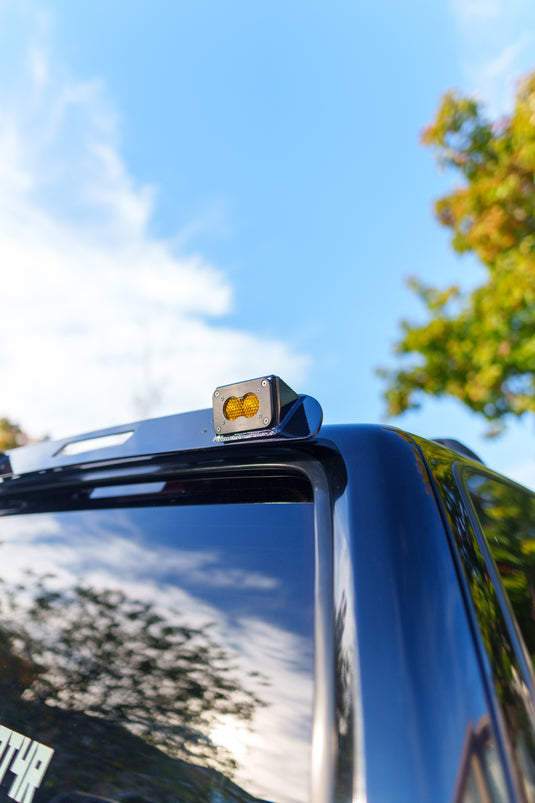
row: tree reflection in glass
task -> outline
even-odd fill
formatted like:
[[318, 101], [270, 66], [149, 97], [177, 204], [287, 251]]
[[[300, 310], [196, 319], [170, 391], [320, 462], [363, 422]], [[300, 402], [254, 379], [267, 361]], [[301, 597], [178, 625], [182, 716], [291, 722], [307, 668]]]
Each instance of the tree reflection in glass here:
[[24, 662], [20, 665], [30, 668], [31, 682], [22, 693], [25, 700], [100, 717], [113, 724], [122, 726], [173, 756], [185, 759], [202, 759], [227, 771], [231, 770], [234, 762], [211, 741], [209, 734], [220, 716], [229, 715], [247, 722], [261, 700], [244, 686], [243, 674], [238, 676], [229, 654], [210, 637], [210, 625], [200, 628], [187, 627], [178, 611], [172, 620], [159, 614], [150, 603], [130, 599], [120, 590], [99, 590], [81, 585], [64, 591], [54, 590], [42, 579], [32, 581], [38, 592], [26, 610], [17, 604], [15, 594], [10, 594], [11, 615], [6, 617], [2, 635], [4, 644]]
[[192, 509], [164, 508], [40, 514], [30, 517], [7, 516], [0, 520], [4, 580], [0, 580], [0, 724], [51, 745], [56, 752], [33, 803], [48, 803], [54, 796], [78, 793], [125, 801], [136, 792], [138, 802], [269, 800], [285, 803], [300, 803], [308, 798], [308, 767], [311, 732], [313, 647], [313, 534], [311, 505], [222, 505], [199, 518]]

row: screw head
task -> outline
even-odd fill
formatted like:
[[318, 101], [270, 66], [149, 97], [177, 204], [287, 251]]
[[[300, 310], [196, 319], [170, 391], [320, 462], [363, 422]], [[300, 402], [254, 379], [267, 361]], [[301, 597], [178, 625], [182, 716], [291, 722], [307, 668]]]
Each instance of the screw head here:
[[267, 385], [267, 380], [263, 379], [261, 385], [262, 383], [262, 387], [266, 387]]

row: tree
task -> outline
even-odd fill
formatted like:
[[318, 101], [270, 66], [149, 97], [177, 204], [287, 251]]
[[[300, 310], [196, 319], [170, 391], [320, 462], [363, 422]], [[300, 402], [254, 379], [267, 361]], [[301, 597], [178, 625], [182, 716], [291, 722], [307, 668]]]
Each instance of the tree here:
[[0, 451], [3, 451], [27, 444], [29, 440], [28, 436], [23, 431], [18, 424], [14, 423], [7, 418], [1, 416], [0, 421]]
[[512, 114], [494, 122], [488, 120], [480, 102], [451, 91], [444, 96], [434, 121], [423, 131], [423, 143], [432, 148], [440, 165], [455, 170], [463, 179], [463, 184], [436, 202], [435, 212], [440, 223], [452, 231], [452, 247], [460, 254], [471, 252], [477, 256], [487, 270], [487, 280], [470, 293], [463, 292], [457, 285], [441, 289], [410, 279], [410, 285], [424, 303], [429, 318], [424, 325], [402, 322], [402, 334], [395, 346], [397, 355], [409, 355], [407, 365], [396, 371], [379, 371], [387, 380], [386, 398], [389, 414], [396, 415], [418, 406], [422, 394], [453, 396], [491, 422], [490, 434], [501, 432], [508, 418], [535, 412], [535, 73], [520, 83]]

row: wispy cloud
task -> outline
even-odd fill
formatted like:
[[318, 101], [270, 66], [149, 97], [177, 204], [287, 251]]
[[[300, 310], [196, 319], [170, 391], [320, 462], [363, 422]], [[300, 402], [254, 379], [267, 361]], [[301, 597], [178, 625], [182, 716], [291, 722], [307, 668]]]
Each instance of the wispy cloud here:
[[493, 116], [507, 113], [512, 107], [518, 84], [526, 70], [523, 66], [523, 57], [529, 50], [533, 43], [533, 36], [529, 34], [523, 34], [516, 41], [509, 44], [494, 55], [465, 63], [465, 72], [470, 85], [474, 88]]
[[478, 94], [493, 116], [508, 112], [512, 105], [518, 80], [534, 66], [532, 58], [535, 24], [535, 6], [528, 0], [472, 0], [452, 0], [450, 5], [459, 35], [459, 58], [466, 85], [466, 91]]
[[[306, 359], [283, 342], [230, 328], [220, 322], [232, 309], [232, 288], [223, 270], [207, 261], [202, 254], [177, 251], [182, 232], [175, 232], [168, 242], [150, 234], [150, 223], [157, 201], [157, 188], [138, 184], [121, 156], [118, 115], [101, 82], [75, 80], [52, 54], [40, 27], [19, 44], [20, 64], [0, 62], [0, 85], [11, 89], [0, 91], [0, 278], [3, 297], [0, 349], [0, 413], [14, 418], [35, 436], [47, 432], [58, 436], [147, 415], [161, 415], [208, 404], [215, 385], [275, 370], [298, 382], [306, 369]], [[185, 220], [184, 231], [195, 224]]]
[[464, 26], [469, 26], [477, 23], [486, 22], [492, 22], [499, 18], [504, 11], [505, 5], [504, 0], [452, 0], [451, 7], [458, 22]]

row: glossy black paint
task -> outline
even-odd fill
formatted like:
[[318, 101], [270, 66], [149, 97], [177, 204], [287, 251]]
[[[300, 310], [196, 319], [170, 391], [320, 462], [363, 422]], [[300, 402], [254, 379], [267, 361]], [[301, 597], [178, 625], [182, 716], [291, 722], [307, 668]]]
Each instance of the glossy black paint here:
[[333, 433], [344, 459], [348, 477], [346, 489], [335, 505], [336, 582], [339, 611], [347, 599], [347, 628], [353, 635], [346, 656], [359, 655], [354, 665], [355, 726], [356, 790], [365, 800], [452, 801], [462, 766], [463, 747], [470, 728], [489, 716], [489, 704], [471, 627], [448, 540], [427, 469], [419, 450], [408, 436], [390, 429], [356, 427]]
[[[314, 489], [316, 570], [315, 587], [315, 694], [312, 789], [312, 803], [339, 801], [465, 801], [474, 762], [488, 778], [489, 800], [523, 800], [503, 710], [504, 698], [496, 684], [496, 670], [485, 649], [489, 638], [501, 639], [497, 649], [514, 649], [502, 633], [489, 590], [489, 580], [466, 505], [462, 503], [453, 468], [460, 456], [389, 427], [323, 426], [316, 438], [296, 440], [279, 438], [233, 443], [214, 443], [209, 410], [111, 429], [104, 433], [134, 432], [122, 446], [74, 456], [57, 454], [74, 439], [22, 448], [10, 454], [15, 476], [0, 481], [0, 506], [18, 512], [44, 493], [49, 500], [70, 493], [74, 508], [96, 504], [90, 489], [158, 481], [182, 483], [193, 479], [205, 482], [224, 480], [231, 486], [246, 489], [250, 476], [268, 484], [283, 477], [305, 476]], [[512, 693], [504, 675], [507, 696]]]

